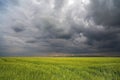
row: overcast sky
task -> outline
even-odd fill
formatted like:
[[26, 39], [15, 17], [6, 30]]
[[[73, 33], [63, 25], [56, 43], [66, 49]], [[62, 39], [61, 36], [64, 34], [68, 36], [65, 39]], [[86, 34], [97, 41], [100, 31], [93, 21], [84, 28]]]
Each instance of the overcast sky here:
[[83, 53], [90, 53], [113, 52], [113, 53], [118, 52], [119, 55], [120, 49], [120, 0], [0, 0], [0, 56], [24, 55], [31, 55], [50, 53], [70, 53], [74, 54]]

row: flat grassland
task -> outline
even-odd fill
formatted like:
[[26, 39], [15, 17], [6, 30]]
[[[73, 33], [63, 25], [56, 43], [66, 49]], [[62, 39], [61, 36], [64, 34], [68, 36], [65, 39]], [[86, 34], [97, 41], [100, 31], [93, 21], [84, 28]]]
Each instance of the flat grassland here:
[[120, 80], [120, 58], [118, 57], [1, 57], [0, 60], [0, 80]]

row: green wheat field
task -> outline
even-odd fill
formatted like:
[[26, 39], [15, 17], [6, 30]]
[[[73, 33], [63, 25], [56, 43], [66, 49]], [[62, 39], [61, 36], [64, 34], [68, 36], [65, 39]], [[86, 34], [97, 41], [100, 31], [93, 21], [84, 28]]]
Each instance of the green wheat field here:
[[120, 58], [118, 57], [1, 57], [0, 60], [0, 80], [120, 80]]

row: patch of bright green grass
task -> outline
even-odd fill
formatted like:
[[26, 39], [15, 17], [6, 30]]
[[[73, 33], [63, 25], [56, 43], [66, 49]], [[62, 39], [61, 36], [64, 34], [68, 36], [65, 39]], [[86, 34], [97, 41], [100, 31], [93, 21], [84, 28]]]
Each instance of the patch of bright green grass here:
[[108, 57], [17, 57], [11, 58], [13, 57], [5, 58], [1, 57], [0, 60], [0, 80], [120, 80], [120, 60], [119, 56], [118, 58], [112, 57], [114, 58]]

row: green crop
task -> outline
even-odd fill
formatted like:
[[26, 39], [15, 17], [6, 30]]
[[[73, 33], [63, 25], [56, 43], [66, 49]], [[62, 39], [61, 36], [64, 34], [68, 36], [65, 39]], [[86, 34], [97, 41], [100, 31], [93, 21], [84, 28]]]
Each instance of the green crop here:
[[118, 57], [1, 57], [0, 60], [0, 80], [120, 80], [120, 58]]

